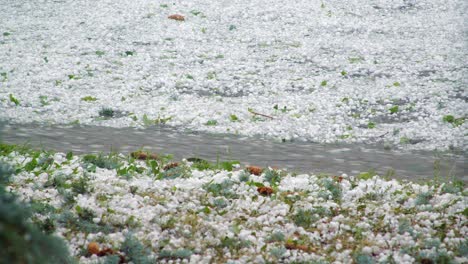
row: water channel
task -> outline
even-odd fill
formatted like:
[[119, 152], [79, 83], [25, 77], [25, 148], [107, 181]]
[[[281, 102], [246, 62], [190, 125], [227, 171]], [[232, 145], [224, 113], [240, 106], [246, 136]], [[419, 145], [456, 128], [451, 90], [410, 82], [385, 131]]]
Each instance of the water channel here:
[[386, 150], [381, 146], [377, 145], [349, 144], [322, 144], [307, 142], [278, 142], [257, 138], [249, 138], [230, 135], [220, 135], [182, 131], [178, 131], [171, 128], [159, 127], [141, 129], [129, 128], [118, 128], [91, 126], [47, 126], [35, 124], [7, 124], [0, 130], [3, 142], [18, 144], [28, 144], [32, 146], [63, 152], [72, 151], [76, 153], [90, 153], [115, 151], [126, 154], [141, 148], [159, 153], [172, 154], [176, 160], [192, 157], [198, 157], [212, 161], [221, 160], [238, 160], [244, 165], [273, 166], [287, 169], [294, 172], [305, 172], [355, 175], [359, 173], [374, 170], [380, 175], [401, 179], [409, 179], [415, 181], [424, 181], [436, 178], [458, 180], [468, 182], [466, 153], [437, 153], [433, 151], [414, 151]]

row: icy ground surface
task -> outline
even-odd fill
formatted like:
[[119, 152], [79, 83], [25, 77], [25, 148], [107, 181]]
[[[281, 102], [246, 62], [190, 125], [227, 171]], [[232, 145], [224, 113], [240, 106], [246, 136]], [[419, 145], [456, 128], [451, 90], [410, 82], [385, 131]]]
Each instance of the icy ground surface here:
[[[124, 255], [128, 263], [467, 263], [467, 190], [462, 183], [454, 183], [419, 185], [410, 182], [388, 181], [376, 176], [366, 175], [333, 177], [308, 174], [293, 175], [284, 171], [265, 169], [259, 174], [238, 166], [208, 169], [201, 163], [182, 162], [175, 164], [163, 159], [142, 161], [131, 159], [127, 156], [74, 156], [70, 153], [26, 152], [20, 148], [11, 151], [6, 148], [1, 149], [0, 165], [10, 164], [16, 173], [8, 182], [7, 190], [15, 193], [24, 201], [32, 204], [34, 215], [31, 220], [45, 232], [64, 238], [72, 255], [81, 263], [119, 263], [91, 254], [87, 249], [92, 242], [98, 243], [101, 249], [109, 248]], [[131, 245], [140, 245], [144, 250], [129, 249]]]
[[[305, 140], [319, 142], [380, 142], [417, 149], [439, 149], [458, 148], [466, 151], [466, 122], [468, 70], [468, 56], [466, 22], [467, 6], [463, 0], [420, 0], [282, 1], [150, 1], [144, 0], [86, 1], [78, 0], [46, 1], [1, 1], [0, 10], [0, 119], [18, 123], [40, 122], [56, 124], [73, 123], [119, 127], [142, 126], [164, 123], [172, 126], [202, 131], [264, 136], [268, 138]], [[185, 16], [185, 21], [177, 21], [166, 18], [173, 13]], [[260, 113], [271, 117], [252, 114]]]

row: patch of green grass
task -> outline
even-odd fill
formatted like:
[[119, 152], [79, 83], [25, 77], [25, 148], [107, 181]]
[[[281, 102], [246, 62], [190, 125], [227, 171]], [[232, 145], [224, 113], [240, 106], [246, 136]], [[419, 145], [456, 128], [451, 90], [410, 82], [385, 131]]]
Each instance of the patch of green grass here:
[[375, 172], [376, 171], [372, 169], [366, 172], [363, 172], [358, 175], [357, 176], [358, 179], [363, 180], [368, 180], [372, 178], [378, 174]]
[[90, 102], [97, 101], [97, 98], [92, 96], [84, 96], [86, 97], [82, 97], [81, 100], [86, 102]]
[[8, 32], [4, 32], [3, 35], [5, 37], [9, 36], [12, 34]]
[[251, 245], [250, 241], [240, 239], [236, 237], [225, 237], [221, 239], [221, 242], [219, 246], [222, 248], [227, 248], [231, 251], [237, 252], [243, 248], [245, 248], [251, 246]]
[[2, 82], [4, 82], [8, 80], [8, 76], [6, 72], [1, 72], [0, 75], [3, 79]]
[[168, 5], [166, 4], [160, 4], [160, 7], [163, 8], [168, 8]]
[[398, 82], [394, 82], [393, 85], [393, 86], [398, 87], [402, 85]]
[[215, 126], [219, 123], [215, 120], [209, 120], [204, 124], [207, 126]]
[[456, 118], [452, 115], [446, 115], [443, 117], [443, 121], [451, 124], [455, 127], [462, 125], [465, 121], [465, 117], [462, 117]]
[[397, 105], [394, 106], [389, 109], [389, 110], [391, 114], [394, 114], [398, 112], [399, 110], [399, 106]]
[[362, 62], [364, 59], [363, 57], [351, 57], [349, 58], [348, 59], [351, 64]]
[[172, 168], [165, 171], [161, 173], [161, 178], [164, 179], [186, 178], [187, 178], [191, 177], [191, 173], [190, 169], [184, 166], [178, 166], [173, 168]]
[[341, 200], [342, 195], [342, 191], [340, 185], [332, 179], [330, 178], [324, 178], [321, 182], [321, 184], [326, 191], [323, 191], [319, 192], [319, 196], [324, 197], [322, 198], [327, 198], [330, 194], [332, 199], [333, 200], [337, 202]]
[[135, 55], [135, 51], [125, 51], [124, 55], [127, 56], [134, 56]]
[[112, 108], [107, 108], [106, 107], [102, 108], [99, 112], [99, 116], [106, 118], [110, 118], [114, 116], [115, 112]]
[[87, 164], [86, 163], [94, 165], [100, 168], [111, 169], [109, 170], [116, 169], [122, 166], [121, 165], [121, 164], [118, 157], [115, 155], [109, 155], [105, 156], [102, 154], [95, 155], [93, 154], [88, 154], [82, 157], [82, 159], [83, 163]]
[[235, 122], [239, 121], [239, 119], [235, 114], [231, 114], [230, 116], [230, 120], [231, 122]]
[[376, 127], [376, 124], [373, 122], [369, 122], [367, 126], [369, 129], [372, 129]]
[[346, 76], [348, 73], [347, 72], [343, 70], [342, 72], [341, 70], [341, 75], [344, 76]]
[[173, 259], [171, 260], [180, 259], [189, 259], [192, 254], [193, 254], [191, 250], [187, 249], [179, 249], [172, 251], [166, 250], [162, 250], [159, 254], [159, 259]]
[[145, 113], [142, 118], [143, 125], [146, 126], [159, 125], [163, 125], [170, 121], [173, 117], [172, 116], [166, 117], [161, 117], [158, 113], [158, 117], [155, 119], [150, 119]]
[[219, 161], [215, 163], [211, 163], [208, 161], [203, 159], [197, 158], [190, 158], [186, 160], [192, 163], [192, 168], [194, 168], [202, 171], [203, 170], [222, 170], [231, 171], [233, 170], [235, 166], [240, 164], [240, 162], [235, 160], [231, 161]]
[[40, 95], [39, 98], [41, 105], [42, 106], [46, 106], [50, 104], [49, 100], [48, 102], [48, 97], [43, 95]]
[[104, 55], [105, 53], [106, 52], [102, 51], [99, 50], [95, 52], [96, 55], [100, 57]]
[[11, 102], [13, 102], [16, 106], [20, 105], [20, 103], [18, 99], [16, 98], [11, 94], [9, 94], [9, 98]]
[[403, 144], [409, 144], [410, 142], [410, 138], [404, 136], [400, 138], [400, 143]]
[[325, 87], [323, 86], [327, 86], [327, 81], [325, 80], [323, 80], [320, 85], [320, 86]]
[[207, 79], [212, 80], [216, 78], [216, 72], [208, 72], [207, 75]]

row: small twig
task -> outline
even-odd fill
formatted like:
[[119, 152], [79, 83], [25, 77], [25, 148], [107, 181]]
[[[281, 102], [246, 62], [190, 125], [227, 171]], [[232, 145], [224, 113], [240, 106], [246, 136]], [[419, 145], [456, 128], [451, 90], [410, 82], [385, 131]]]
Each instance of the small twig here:
[[390, 132], [387, 132], [383, 134], [377, 137], [381, 138], [388, 134]]
[[271, 116], [270, 116], [263, 114], [255, 112], [251, 110], [249, 110], [249, 112], [255, 115], [258, 115], [272, 119], [275, 119]]

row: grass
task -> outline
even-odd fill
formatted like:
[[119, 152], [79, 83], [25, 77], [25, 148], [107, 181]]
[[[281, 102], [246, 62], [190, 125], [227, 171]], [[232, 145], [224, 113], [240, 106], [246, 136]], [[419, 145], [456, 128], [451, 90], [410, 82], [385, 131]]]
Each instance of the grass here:
[[[52, 153], [3, 144], [0, 148], [0, 159], [12, 163], [6, 169], [21, 176], [12, 181], [6, 182], [14, 192], [36, 188], [24, 183], [31, 181], [38, 183], [39, 192], [56, 190], [57, 195], [53, 200], [64, 201], [59, 206], [46, 199], [31, 196], [31, 208], [37, 216], [31, 220], [44, 232], [58, 232], [74, 247], [87, 247], [77, 244], [75, 237], [101, 232], [96, 240], [125, 255], [127, 261], [137, 263], [189, 259], [195, 255], [212, 254], [211, 262], [227, 262], [226, 252], [231, 253], [231, 258], [249, 257], [260, 257], [269, 263], [285, 262], [292, 263], [287, 256], [294, 251], [308, 261], [344, 261], [331, 253], [349, 251], [347, 257], [357, 263], [375, 261], [379, 256], [369, 255], [365, 248], [375, 244], [374, 237], [368, 234], [388, 234], [391, 238], [408, 234], [415, 244], [411, 249], [390, 243], [386, 248], [397, 255], [404, 251], [415, 259], [452, 260], [454, 256], [463, 256], [466, 246], [443, 241], [448, 231], [454, 230], [455, 237], [461, 237], [462, 233], [459, 225], [468, 214], [467, 209], [460, 208], [464, 186], [462, 182], [434, 182], [423, 186], [411, 183], [384, 180], [376, 176], [374, 171], [362, 173], [353, 178], [341, 178], [328, 175], [307, 176], [308, 182], [294, 188], [284, 183], [294, 179], [293, 175], [276, 170], [264, 169], [262, 175], [250, 175], [241, 169], [237, 169], [238, 163], [230, 161], [212, 163], [198, 158], [191, 158], [172, 167], [170, 159], [161, 157], [153, 160], [139, 160], [121, 155], [90, 154], [77, 156], [70, 152], [57, 159]], [[424, 229], [427, 236], [419, 236], [426, 220], [420, 213], [425, 210], [437, 215], [438, 224]], [[165, 209], [163, 213], [157, 213], [148, 225], [142, 212], [148, 212], [146, 207]], [[260, 195], [257, 188], [267, 185], [275, 186], [275, 195], [267, 196]], [[111, 239], [109, 235], [125, 228], [129, 231], [120, 242]], [[442, 248], [442, 245], [453, 253], [448, 254], [437, 250], [432, 256], [422, 249], [431, 247]], [[280, 231], [285, 224], [299, 232]], [[42, 186], [37, 175], [49, 175]], [[118, 171], [125, 168], [130, 177], [122, 177]], [[151, 242], [150, 232], [158, 235], [156, 242]], [[446, 204], [438, 204], [441, 195], [445, 195]], [[133, 208], [127, 201], [134, 199], [138, 201]], [[13, 156], [23, 153], [19, 161]], [[221, 226], [231, 235], [219, 231]], [[263, 246], [258, 246], [255, 241], [263, 241]], [[318, 258], [310, 258], [310, 251]], [[382, 203], [389, 208], [382, 210]], [[80, 256], [89, 257], [84, 251]], [[388, 225], [389, 217], [394, 225]], [[200, 180], [200, 187], [194, 186]], [[99, 261], [109, 260], [103, 257]]]
[[239, 121], [239, 119], [235, 114], [231, 114], [229, 118], [231, 122], [235, 122]]
[[455, 118], [453, 115], [445, 115], [442, 120], [447, 123], [449, 123], [453, 125], [455, 127], [459, 126], [463, 124], [464, 124], [466, 118], [464, 117]]
[[99, 116], [106, 118], [112, 118], [114, 116], [115, 112], [112, 108], [109, 108], [105, 107], [100, 110], [99, 111]]
[[82, 101], [88, 102], [92, 102], [97, 101], [97, 98], [92, 96], [84, 96], [86, 97], [82, 97], [81, 100]]
[[9, 94], [9, 98], [11, 102], [15, 104], [15, 106], [19, 106], [20, 104], [19, 100], [16, 98], [11, 94]]
[[389, 109], [389, 110], [391, 114], [394, 114], [398, 112], [399, 110], [399, 106], [397, 105], [394, 106]]
[[215, 120], [209, 120], [204, 124], [207, 126], [215, 126], [219, 123]]

